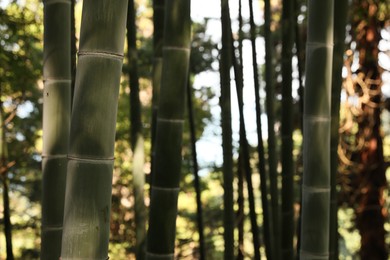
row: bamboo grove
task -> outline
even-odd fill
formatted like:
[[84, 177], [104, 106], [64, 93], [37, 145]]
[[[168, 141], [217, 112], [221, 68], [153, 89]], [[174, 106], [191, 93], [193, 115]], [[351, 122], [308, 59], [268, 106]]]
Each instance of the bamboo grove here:
[[43, 0], [0, 2], [0, 164], [2, 203], [0, 233], [4, 234], [4, 244], [0, 248], [0, 259], [256, 259], [388, 259], [389, 236], [387, 232], [389, 205], [387, 171], [390, 160], [390, 96], [389, 92], [390, 6], [388, 0], [257, 0], [192, 1], [188, 0]]

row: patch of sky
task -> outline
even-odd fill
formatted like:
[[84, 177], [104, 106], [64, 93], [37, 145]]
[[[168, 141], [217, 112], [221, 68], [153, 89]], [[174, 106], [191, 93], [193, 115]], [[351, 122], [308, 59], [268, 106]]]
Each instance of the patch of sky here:
[[29, 101], [26, 101], [18, 106], [17, 111], [17, 116], [21, 118], [25, 118], [29, 116], [30, 114], [34, 109], [33, 103]]

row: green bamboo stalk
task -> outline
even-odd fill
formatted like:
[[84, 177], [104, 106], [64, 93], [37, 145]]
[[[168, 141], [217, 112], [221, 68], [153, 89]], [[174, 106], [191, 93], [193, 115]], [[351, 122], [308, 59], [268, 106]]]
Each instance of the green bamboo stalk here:
[[348, 0], [334, 0], [334, 42], [333, 61], [332, 81], [331, 104], [331, 145], [330, 149], [331, 153], [331, 175], [330, 183], [331, 187], [330, 194], [330, 230], [329, 253], [330, 259], [334, 260], [338, 259], [338, 218], [337, 214], [338, 210], [337, 203], [338, 205], [337, 193], [336, 189], [339, 160], [338, 159], [339, 126], [340, 114], [340, 96], [342, 85], [342, 69], [344, 62], [343, 55], [344, 57], [345, 44], [346, 26], [347, 20]]
[[42, 184], [42, 206], [41, 259], [59, 259], [61, 252], [61, 247], [65, 193], [65, 184], [67, 168], [67, 158], [69, 139], [71, 100], [71, 52], [70, 47], [71, 41], [70, 37], [71, 33], [71, 0], [62, 1], [50, 0], [44, 0], [44, 63], [43, 67], [44, 81], [43, 106], [43, 119]]
[[[6, 139], [6, 130], [4, 122], [4, 109], [2, 100], [0, 100], [0, 163], [1, 171], [0, 173], [3, 186], [2, 194], [3, 196], [3, 216], [4, 230], [6, 253], [6, 260], [13, 260], [14, 258], [13, 252], [12, 233], [12, 228], [10, 207], [9, 190], [8, 167], [9, 169], [8, 162], [8, 151]], [[0, 98], [2, 95], [2, 87], [0, 84]]]
[[[243, 79], [242, 70], [240, 64], [239, 65], [235, 56], [234, 58], [234, 48], [233, 44], [232, 44], [231, 48], [232, 52], [232, 59], [234, 71], [236, 87], [238, 104], [240, 119], [240, 152], [242, 155], [242, 159], [244, 167], [245, 177], [247, 184], [249, 206], [249, 210], [253, 243], [254, 249], [254, 259], [260, 260], [260, 243], [258, 234], [258, 230], [256, 209], [253, 189], [252, 178], [252, 172], [250, 164], [249, 144], [246, 137], [246, 128], [244, 118], [244, 114], [243, 107], [244, 109], [243, 92]], [[232, 33], [230, 29], [230, 35]], [[233, 43], [232, 38], [231, 43]]]
[[224, 199], [223, 221], [224, 225], [224, 259], [227, 260], [234, 259], [234, 225], [233, 192], [233, 171], [232, 136], [231, 117], [230, 70], [232, 63], [232, 59], [231, 55], [232, 51], [230, 17], [229, 4], [228, 0], [221, 0], [221, 15], [222, 37], [222, 48], [220, 52], [220, 74], [221, 94], [220, 98], [221, 114], [222, 139], [223, 157], [223, 177]]
[[302, 214], [300, 259], [329, 259], [329, 253], [330, 179], [330, 163], [331, 89], [333, 42], [333, 0], [323, 1], [318, 1], [310, 0], [308, 3], [308, 31], [306, 69], [306, 82], [304, 102], [304, 167], [302, 187]]
[[190, 46], [191, 23], [190, 18], [190, 0], [168, 0], [166, 3], [164, 29], [163, 61], [161, 87], [158, 113], [157, 118], [156, 140], [155, 147], [156, 151], [152, 179], [150, 208], [149, 221], [149, 228], [147, 236], [147, 246], [146, 259], [174, 259], [175, 227], [177, 212], [177, 204], [181, 171], [181, 159], [182, 137], [187, 83], [188, 77]]
[[282, 249], [281, 254], [281, 259], [286, 260], [294, 258], [294, 249], [293, 245], [294, 233], [294, 209], [293, 211], [294, 195], [293, 166], [293, 158], [292, 154], [293, 150], [293, 141], [292, 137], [293, 129], [293, 119], [292, 80], [292, 52], [294, 32], [294, 18], [293, 14], [294, 8], [294, 2], [290, 0], [283, 0], [282, 23], [282, 108], [281, 130], [282, 144], [281, 159], [282, 169], [282, 215], [281, 219], [282, 223], [282, 234], [281, 245]]
[[277, 161], [276, 154], [276, 142], [274, 126], [275, 124], [275, 115], [274, 106], [275, 94], [273, 76], [274, 78], [273, 49], [273, 42], [271, 28], [271, 15], [270, 0], [264, 0], [264, 22], [265, 54], [265, 80], [266, 84], [265, 88], [266, 92], [266, 107], [268, 127], [268, 162], [270, 183], [271, 203], [272, 208], [273, 230], [274, 238], [273, 253], [275, 259], [280, 259], [279, 255], [281, 251], [280, 220], [280, 213], [278, 183]]
[[[245, 251], [244, 246], [244, 222], [245, 218], [244, 205], [244, 173], [243, 156], [242, 151], [239, 154], [237, 170], [237, 204], [238, 208], [236, 214], [237, 218], [236, 223], [237, 223], [238, 237], [238, 241], [237, 260], [243, 260]], [[243, 73], [243, 30], [242, 4], [242, 0], [239, 0], [238, 23], [239, 21], [238, 36], [238, 55], [241, 73]]]
[[71, 33], [70, 37], [71, 41], [71, 105], [73, 102], [74, 91], [75, 85], [76, 70], [77, 58], [77, 48], [76, 41], [77, 43], [76, 31], [75, 10], [76, 0], [71, 0], [71, 10], [70, 8], [71, 16]]
[[305, 53], [302, 49], [302, 41], [300, 33], [300, 28], [298, 22], [298, 16], [300, 13], [300, 0], [293, 0], [294, 15], [294, 19], [293, 24], [294, 22], [295, 41], [295, 45], [297, 61], [298, 78], [299, 86], [298, 90], [299, 102], [299, 113], [301, 128], [302, 133], [303, 131], [303, 106], [304, 86], [302, 76], [303, 76], [304, 64], [304, 57]]
[[165, 0], [153, 0], [153, 24], [154, 28], [153, 39], [153, 46], [154, 52], [152, 74], [152, 85], [153, 89], [152, 98], [152, 110], [151, 133], [151, 173], [153, 173], [155, 152], [156, 126], [157, 124], [157, 117], [159, 106], [159, 97], [161, 81], [162, 67], [163, 58], [162, 57], [163, 38], [164, 32], [164, 26]]
[[250, 36], [252, 51], [252, 63], [254, 79], [255, 101], [256, 114], [257, 136], [258, 140], [257, 151], [259, 158], [258, 166], [260, 177], [260, 181], [261, 197], [263, 212], [263, 237], [266, 255], [267, 259], [273, 259], [273, 234], [272, 213], [270, 209], [270, 203], [268, 198], [269, 194], [268, 186], [267, 182], [269, 178], [269, 176], [266, 170], [264, 145], [263, 141], [262, 132], [261, 115], [262, 113], [260, 103], [260, 88], [258, 67], [257, 63], [256, 42], [256, 29], [254, 21], [253, 8], [253, 1], [249, 0], [250, 21]]
[[205, 252], [204, 233], [203, 214], [201, 196], [201, 189], [200, 184], [199, 169], [197, 160], [196, 139], [196, 131], [194, 115], [193, 99], [193, 95], [191, 86], [188, 82], [187, 87], [187, 105], [189, 121], [190, 132], [191, 142], [192, 158], [193, 166], [194, 182], [194, 186], [196, 193], [197, 215], [197, 220], [199, 239], [199, 260], [205, 260]]
[[141, 108], [141, 104], [139, 96], [139, 82], [137, 60], [138, 62], [136, 43], [136, 16], [134, 0], [129, 0], [128, 8], [127, 27], [128, 59], [129, 68], [128, 72], [129, 76], [130, 94], [130, 111], [131, 127], [130, 131], [131, 143], [131, 148], [133, 152], [133, 180], [134, 198], [135, 202], [134, 206], [135, 218], [136, 244], [136, 259], [144, 259], [144, 250], [143, 246], [146, 238], [146, 209], [144, 201], [144, 193], [145, 175], [143, 170], [144, 166], [144, 140], [142, 130]]
[[108, 255], [109, 227], [111, 200], [111, 190], [117, 105], [122, 64], [128, 1], [90, 0], [84, 0], [81, 26], [79, 54], [73, 110], [71, 120], [70, 141], [68, 159], [67, 184], [65, 197], [64, 226], [62, 244], [61, 259], [107, 259]]

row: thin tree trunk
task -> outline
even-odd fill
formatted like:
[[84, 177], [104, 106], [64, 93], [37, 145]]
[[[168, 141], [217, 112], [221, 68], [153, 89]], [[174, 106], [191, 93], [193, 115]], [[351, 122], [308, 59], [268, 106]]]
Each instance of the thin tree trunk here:
[[81, 27], [79, 55], [76, 78], [76, 84], [71, 122], [66, 194], [65, 195], [64, 226], [61, 256], [62, 260], [69, 259], [107, 259], [108, 253], [109, 232], [111, 201], [111, 192], [117, 106], [122, 65], [128, 2], [124, 0], [119, 1], [97, 0], [84, 0]]
[[[5, 135], [4, 114], [3, 103], [0, 99], [0, 151], [1, 173], [0, 171], [3, 187], [3, 211], [4, 231], [6, 246], [6, 250], [7, 260], [13, 260], [14, 258], [13, 254], [12, 237], [12, 229], [11, 218], [9, 201], [9, 183], [7, 175], [8, 169], [7, 162], [8, 158], [7, 143], [6, 145]], [[2, 88], [0, 85], [0, 98], [2, 95]]]
[[152, 110], [151, 133], [151, 173], [154, 173], [155, 151], [156, 133], [157, 117], [159, 106], [160, 87], [161, 83], [162, 65], [163, 60], [162, 57], [162, 53], [164, 30], [164, 26], [165, 0], [153, 0], [153, 25], [154, 29], [153, 36], [153, 43], [154, 55], [153, 59], [152, 80], [153, 93], [152, 94]]
[[308, 3], [308, 32], [306, 70], [306, 83], [304, 105], [304, 167], [302, 187], [302, 209], [301, 238], [300, 259], [329, 259], [329, 223], [330, 201], [330, 160], [331, 92], [332, 63], [333, 45], [333, 0], [323, 1], [310, 0]]
[[258, 140], [257, 153], [258, 153], [259, 161], [258, 165], [260, 177], [260, 182], [261, 196], [263, 212], [263, 235], [266, 255], [267, 259], [273, 259], [273, 234], [272, 213], [270, 210], [270, 205], [268, 197], [269, 194], [267, 180], [269, 179], [266, 171], [265, 156], [262, 132], [261, 116], [262, 114], [260, 103], [260, 83], [259, 72], [257, 63], [256, 42], [256, 30], [254, 21], [253, 8], [253, 1], [249, 0], [250, 22], [250, 33], [252, 52], [252, 63], [254, 78], [255, 101], [256, 113], [257, 136]]
[[131, 127], [130, 131], [131, 143], [131, 147], [133, 154], [133, 158], [132, 162], [133, 168], [133, 180], [134, 198], [135, 202], [134, 207], [135, 216], [136, 246], [136, 259], [144, 259], [144, 247], [146, 235], [146, 209], [144, 201], [144, 193], [145, 175], [143, 170], [144, 166], [144, 140], [142, 130], [141, 108], [141, 104], [139, 96], [139, 80], [138, 73], [136, 39], [136, 16], [134, 0], [129, 0], [128, 8], [127, 27], [128, 59], [130, 91], [130, 115]]
[[338, 259], [338, 218], [337, 214], [338, 210], [338, 198], [336, 189], [337, 181], [338, 167], [339, 163], [338, 156], [339, 129], [340, 111], [340, 96], [342, 84], [342, 76], [343, 58], [345, 47], [345, 38], [347, 18], [348, 0], [334, 0], [334, 44], [333, 61], [332, 82], [331, 117], [331, 175], [331, 189], [330, 194], [331, 198], [330, 205], [330, 233], [329, 249], [330, 259], [334, 260]]
[[193, 165], [194, 181], [194, 185], [196, 193], [197, 213], [197, 220], [199, 239], [199, 260], [205, 260], [205, 255], [206, 249], [205, 251], [204, 235], [203, 214], [201, 196], [200, 178], [198, 173], [199, 169], [197, 160], [196, 141], [196, 135], [194, 115], [194, 111], [192, 97], [192, 89], [189, 83], [187, 85], [187, 105], [189, 120], [191, 143], [192, 157]]
[[[232, 59], [234, 71], [236, 87], [240, 119], [240, 148], [244, 167], [245, 177], [247, 184], [248, 195], [250, 214], [250, 218], [252, 234], [254, 250], [254, 259], [260, 259], [260, 243], [258, 233], [257, 216], [253, 189], [252, 178], [252, 172], [250, 163], [249, 145], [246, 136], [246, 128], [244, 118], [244, 114], [243, 110], [244, 106], [243, 97], [243, 78], [242, 73], [241, 64], [238, 64], [237, 60], [234, 54], [233, 38], [231, 41]], [[232, 35], [231, 27], [230, 29], [230, 35]]]
[[245, 251], [244, 246], [244, 222], [245, 218], [244, 207], [244, 167], [242, 157], [242, 153], [239, 154], [238, 162], [237, 175], [238, 179], [237, 188], [238, 197], [237, 198], [237, 202], [238, 208], [236, 216], [236, 220], [238, 232], [238, 249], [237, 260], [243, 260]]
[[223, 157], [223, 174], [224, 200], [224, 241], [225, 245], [224, 254], [224, 259], [229, 260], [234, 259], [234, 231], [233, 188], [233, 170], [232, 137], [231, 118], [230, 69], [232, 64], [231, 49], [230, 13], [228, 0], [221, 0], [221, 13], [222, 35], [222, 48], [220, 54], [220, 69], [221, 95], [220, 99], [221, 113], [222, 139]]
[[149, 228], [147, 236], [147, 246], [146, 259], [174, 259], [175, 228], [181, 171], [181, 160], [182, 138], [184, 115], [189, 63], [191, 26], [190, 15], [190, 0], [168, 0], [165, 13], [162, 78], [159, 105], [159, 111], [157, 117], [156, 142], [155, 147], [156, 151], [154, 168], [151, 191], [151, 195], [149, 221]]
[[266, 107], [268, 127], [268, 161], [270, 181], [271, 204], [272, 206], [273, 232], [274, 236], [273, 255], [275, 259], [280, 259], [279, 255], [281, 251], [280, 222], [279, 214], [280, 215], [278, 183], [277, 161], [276, 154], [277, 149], [276, 147], [275, 130], [274, 131], [275, 120], [274, 113], [275, 115], [274, 106], [275, 92], [273, 79], [274, 75], [273, 52], [273, 44], [271, 28], [271, 13], [270, 0], [264, 0], [264, 27], [265, 33], [264, 37], [265, 39], [265, 61], [266, 103]]
[[[303, 136], [303, 122], [304, 90], [303, 78], [304, 60], [304, 56], [305, 52], [303, 51], [301, 46], [302, 41], [300, 33], [300, 28], [298, 22], [298, 18], [300, 10], [299, 0], [294, 0], [294, 14], [295, 36], [295, 42], [297, 62], [298, 78], [299, 85], [298, 92], [299, 99], [298, 103], [299, 107], [299, 117], [300, 129]], [[296, 228], [297, 235], [296, 252], [297, 258], [299, 258], [299, 253], [301, 241], [300, 233], [301, 227], [302, 206], [301, 208], [300, 206]], [[302, 193], [300, 189], [299, 194], [299, 200], [301, 206], [302, 204]], [[297, 165], [302, 164], [302, 156], [297, 161]], [[301, 149], [301, 155], [303, 152], [303, 142], [302, 140]], [[302, 180], [300, 186], [302, 188]], [[300, 176], [303, 173], [299, 172]]]
[[281, 247], [282, 245], [281, 259], [286, 260], [294, 258], [294, 249], [293, 245], [294, 233], [294, 212], [293, 205], [294, 201], [293, 158], [293, 141], [292, 137], [293, 129], [293, 119], [292, 80], [292, 51], [294, 35], [294, 17], [293, 13], [294, 9], [294, 2], [290, 0], [283, 0], [282, 23], [282, 80], [282, 123], [281, 127], [282, 143], [281, 159], [282, 167], [282, 236]]
[[295, 39], [295, 43], [297, 62], [298, 78], [299, 86], [298, 90], [299, 102], [300, 121], [303, 134], [303, 123], [304, 93], [303, 75], [304, 67], [304, 57], [305, 53], [302, 49], [302, 41], [300, 33], [300, 28], [298, 22], [298, 17], [300, 13], [300, 9], [299, 0], [293, 0], [293, 5], [294, 19], [293, 23], [294, 25]]
[[6, 255], [7, 255], [6, 259], [9, 260], [13, 260], [14, 258], [13, 254], [12, 237], [12, 226], [10, 216], [9, 195], [9, 185], [8, 187], [9, 182], [7, 176], [7, 172], [3, 172], [2, 174], [3, 190], [3, 202], [4, 210], [3, 208], [4, 231], [6, 243]]
[[73, 102], [74, 90], [75, 86], [76, 68], [77, 52], [77, 48], [76, 41], [77, 43], [76, 31], [75, 10], [75, 8], [76, 0], [71, 0], [71, 11], [70, 9], [71, 15], [71, 28], [70, 26], [71, 32], [70, 38], [71, 40], [71, 90], [71, 105]]
[[[243, 156], [241, 151], [238, 158], [237, 177], [237, 204], [238, 208], [236, 216], [236, 220], [238, 232], [238, 243], [237, 260], [243, 260], [245, 251], [244, 246], [244, 222], [245, 218], [244, 207], [244, 173]], [[243, 60], [242, 56], [243, 54], [242, 45], [243, 33], [242, 29], [243, 25], [242, 10], [242, 0], [239, 0], [239, 16], [238, 18], [239, 22], [238, 45], [238, 54], [241, 76], [243, 72]]]
[[42, 206], [41, 259], [58, 259], [61, 254], [65, 193], [67, 166], [67, 155], [68, 151], [71, 107], [71, 2], [70, 0], [63, 1], [47, 0], [44, 3], [44, 63], [43, 67], [44, 81], [43, 106], [43, 123], [42, 178]]

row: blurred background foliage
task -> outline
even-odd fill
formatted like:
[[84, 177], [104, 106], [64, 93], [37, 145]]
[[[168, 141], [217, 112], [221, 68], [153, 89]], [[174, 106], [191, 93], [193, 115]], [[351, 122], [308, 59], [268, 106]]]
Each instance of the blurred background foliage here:
[[[42, 88], [42, 39], [43, 31], [42, 12], [43, 4], [37, 0], [0, 0], [0, 101], [2, 113], [2, 122], [8, 153], [2, 159], [1, 178], [9, 183], [9, 197], [12, 228], [12, 237], [14, 254], [16, 259], [38, 259], [40, 243], [41, 148]], [[130, 129], [129, 110], [130, 112], [128, 79], [124, 74], [121, 85], [118, 114], [113, 185], [111, 220], [110, 259], [134, 259], [135, 236], [132, 185], [132, 153], [129, 142]], [[151, 79], [153, 51], [152, 35], [153, 31], [151, 0], [137, 0], [137, 35], [138, 61], [140, 81], [140, 96], [142, 107], [142, 118], [144, 129], [146, 160], [144, 168], [147, 181], [145, 203], [149, 204], [151, 105], [152, 96]], [[219, 162], [210, 160], [201, 165], [201, 179], [206, 255], [208, 259], [223, 259], [223, 234], [222, 215], [223, 195], [221, 166]], [[185, 127], [184, 136], [182, 176], [177, 225], [176, 255], [180, 259], [196, 259], [199, 254], [198, 236], [196, 224], [196, 207], [192, 168], [189, 128], [187, 120]], [[293, 77], [294, 81], [294, 147], [296, 200], [295, 207], [297, 219], [299, 210], [300, 178], [302, 171], [300, 117], [299, 79], [303, 77], [297, 67], [299, 60], [304, 65], [304, 48], [306, 28], [306, 1], [299, 1], [296, 16], [301, 51], [295, 50]], [[204, 21], [194, 23], [191, 49], [190, 84], [194, 83], [198, 74], [206, 71], [215, 73], [218, 68], [218, 51], [221, 46], [210, 31], [212, 19], [205, 17]], [[220, 138], [219, 120], [217, 104], [218, 88], [214, 79], [207, 84], [198, 85], [193, 89], [196, 131], [196, 136], [205, 140]], [[355, 212], [346, 197], [340, 196], [339, 206], [340, 259], [356, 259], [360, 245], [360, 236], [355, 224]], [[281, 83], [281, 1], [275, 0], [272, 3], [273, 21], [271, 27], [274, 36], [276, 93], [276, 118], [280, 119]], [[390, 37], [389, 2], [381, 1], [379, 16], [382, 23], [382, 35], [381, 52], [386, 55], [387, 62], [382, 66], [384, 78], [387, 78], [387, 88], [383, 90], [386, 99], [385, 108], [389, 109], [390, 85]], [[382, 120], [384, 139], [384, 155], [387, 167], [390, 161], [390, 112], [384, 109], [382, 115]], [[0, 199], [0, 259], [6, 259], [4, 231], [4, 202]], [[245, 236], [244, 245], [246, 258], [250, 260], [252, 253], [249, 219], [245, 218]], [[257, 201], [259, 202], [259, 173], [255, 170], [252, 177]], [[75, 9], [76, 25], [80, 24], [82, 3], [78, 1]], [[249, 38], [248, 20], [244, 19], [244, 41]], [[357, 12], [348, 15], [354, 22], [359, 21], [361, 14]], [[262, 226], [261, 207], [257, 204], [258, 220], [261, 230]], [[389, 195], [386, 188], [385, 195], [385, 211], [389, 210]], [[348, 184], [348, 177], [339, 181], [339, 189]], [[278, 142], [280, 143], [279, 120], [275, 127]], [[258, 158], [252, 151], [251, 164], [256, 165]], [[263, 22], [258, 27], [258, 36], [263, 35]], [[344, 106], [340, 116], [345, 117], [349, 114]], [[262, 14], [263, 2], [258, 3], [258, 12]], [[355, 46], [349, 35], [347, 42], [349, 46]], [[385, 227], [388, 234], [390, 230], [388, 218]], [[123, 71], [127, 71], [127, 61], [125, 57]], [[386, 243], [390, 244], [390, 235], [386, 236]], [[386, 171], [387, 180], [390, 180], [390, 171]], [[245, 211], [248, 216], [248, 205], [245, 201]], [[353, 1], [353, 5], [359, 5], [360, 1]], [[238, 161], [238, 150], [234, 158]], [[77, 25], [76, 36], [80, 32]], [[260, 69], [264, 75], [264, 65]], [[356, 49], [351, 48], [352, 56]], [[2, 185], [0, 192], [5, 193]], [[232, 17], [235, 24], [237, 17]], [[199, 149], [198, 154], [205, 152]], [[341, 166], [340, 170], [348, 171]], [[220, 141], [214, 141], [219, 145]]]

